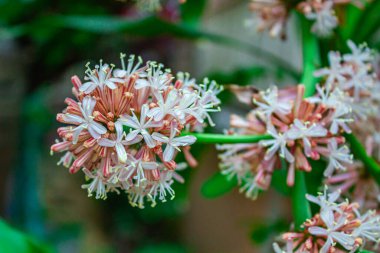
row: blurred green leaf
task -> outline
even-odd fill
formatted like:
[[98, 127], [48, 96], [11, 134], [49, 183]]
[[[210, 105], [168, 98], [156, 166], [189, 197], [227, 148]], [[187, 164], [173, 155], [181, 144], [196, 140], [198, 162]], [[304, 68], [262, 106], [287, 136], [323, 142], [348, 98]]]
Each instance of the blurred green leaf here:
[[226, 176], [221, 174], [220, 172], [217, 172], [210, 178], [206, 180], [203, 184], [201, 188], [201, 192], [204, 197], [209, 198], [215, 198], [223, 195], [229, 192], [235, 187], [237, 186], [237, 182], [235, 177], [230, 180], [228, 180]]
[[[358, 23], [359, 19], [361, 19], [364, 12], [363, 9], [361, 9], [353, 5], [348, 5], [345, 9], [345, 19], [343, 25], [339, 26], [339, 28], [338, 28], [343, 39], [345, 41], [351, 38], [352, 38]], [[367, 2], [363, 3], [367, 5]]]
[[201, 20], [202, 15], [206, 6], [207, 2], [206, 0], [189, 0], [182, 4], [181, 3], [181, 7], [182, 21], [187, 25], [194, 26], [198, 26]]
[[167, 243], [163, 243], [159, 244], [151, 244], [145, 245], [142, 247], [134, 251], [134, 253], [185, 253], [189, 252], [186, 248], [182, 246], [177, 244]]
[[235, 70], [229, 73], [223, 72], [213, 72], [208, 75], [209, 79], [214, 80], [218, 83], [221, 84], [231, 84], [246, 85], [251, 84], [252, 80], [256, 80], [260, 78], [262, 78], [267, 74], [269, 70], [264, 67], [260, 66], [252, 66], [254, 67], [240, 68]]
[[253, 227], [250, 234], [250, 237], [253, 243], [257, 244], [261, 244], [264, 243], [269, 240], [272, 235], [276, 235], [287, 230], [289, 224], [283, 219], [277, 219], [279, 220], [270, 221], [262, 222], [264, 221], [259, 221], [253, 224]]
[[380, 5], [380, 0], [375, 0], [373, 1], [368, 3], [365, 9], [363, 10], [359, 19], [356, 23], [355, 31], [351, 34], [351, 38], [346, 38], [349, 39], [353, 39], [355, 42], [360, 43], [364, 42], [369, 40], [370, 36], [375, 33], [375, 31], [379, 28], [380, 24], [380, 17], [379, 13]]
[[274, 170], [272, 177], [271, 186], [275, 189], [282, 194], [286, 195], [286, 196], [290, 195], [290, 188], [287, 184], [287, 172], [288, 174], [287, 166], [287, 162], [282, 159], [281, 160], [281, 169]]
[[38, 243], [28, 236], [6, 224], [4, 221], [0, 220], [0, 252], [3, 253], [16, 253], [14, 252], [21, 253], [50, 253], [54, 251], [43, 244]]
[[110, 16], [74, 16], [50, 15], [37, 19], [33, 22], [26, 24], [22, 27], [17, 27], [18, 35], [32, 36], [34, 32], [37, 39], [46, 38], [47, 34], [51, 36], [60, 29], [72, 29], [95, 33], [105, 34], [118, 33], [125, 33], [126, 35], [148, 37], [166, 35], [170, 35], [182, 38], [195, 40], [200, 39], [219, 44], [235, 48], [249, 53], [255, 56], [266, 60], [275, 66], [282, 68], [286, 71], [286, 73], [294, 78], [298, 78], [299, 74], [297, 70], [286, 61], [271, 52], [242, 41], [216, 34], [206, 32], [185, 24], [171, 23], [157, 17], [153, 16], [135, 20], [131, 20], [123, 18]]

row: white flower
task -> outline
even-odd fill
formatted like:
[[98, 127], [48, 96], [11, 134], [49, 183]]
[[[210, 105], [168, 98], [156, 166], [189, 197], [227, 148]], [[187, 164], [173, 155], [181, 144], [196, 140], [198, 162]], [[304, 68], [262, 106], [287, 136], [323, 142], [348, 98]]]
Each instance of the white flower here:
[[83, 185], [82, 184], [82, 189], [87, 189], [88, 193], [88, 196], [91, 197], [94, 191], [96, 194], [96, 199], [106, 199], [107, 197], [107, 191], [106, 186], [107, 182], [102, 173], [101, 170], [93, 171], [94, 172], [87, 170], [89, 169], [83, 169], [83, 171], [88, 178], [88, 179], [92, 179], [91, 183]]
[[128, 198], [129, 198], [129, 202], [133, 207], [137, 207], [141, 209], [145, 208], [144, 207], [144, 200], [147, 195], [147, 191], [146, 187], [147, 183], [145, 182], [143, 183], [132, 187], [127, 191], [129, 195]]
[[287, 131], [287, 137], [292, 140], [298, 139], [302, 139], [303, 141], [304, 147], [304, 151], [307, 156], [310, 156], [311, 152], [311, 144], [308, 138], [311, 137], [311, 138], [316, 137], [323, 137], [327, 135], [328, 131], [322, 126], [318, 124], [313, 124], [310, 126], [306, 126], [309, 124], [301, 122], [299, 119], [295, 119], [293, 124], [291, 128]]
[[369, 211], [365, 214], [362, 217], [356, 210], [356, 213], [361, 222], [360, 226], [353, 231], [353, 235], [356, 237], [360, 237], [369, 241], [371, 241], [375, 243], [379, 243], [380, 241], [380, 216], [375, 213], [377, 212], [373, 211]]
[[324, 174], [325, 177], [330, 177], [333, 173], [335, 169], [344, 170], [346, 169], [346, 165], [345, 167], [344, 164], [352, 164], [353, 162], [353, 157], [348, 147], [347, 146], [343, 146], [339, 147], [335, 138], [333, 138], [329, 141], [328, 146], [328, 150], [329, 150], [328, 154], [329, 162]]
[[198, 116], [196, 112], [195, 111], [195, 102], [199, 99], [198, 95], [194, 92], [184, 90], [181, 98], [178, 103], [175, 107], [174, 110], [174, 114], [179, 121], [183, 124], [186, 122], [186, 116], [190, 114], [191, 115], [197, 118]]
[[117, 88], [117, 84], [115, 83], [121, 83], [125, 81], [119, 78], [111, 77], [112, 69], [109, 69], [109, 66], [106, 64], [103, 65], [101, 61], [100, 64], [95, 66], [95, 70], [91, 70], [90, 68], [87, 69], [86, 74], [85, 80], [89, 81], [85, 83], [78, 89], [86, 94], [90, 93], [98, 87], [102, 89], [106, 86], [111, 89], [115, 89]]
[[306, 194], [306, 198], [307, 200], [320, 206], [320, 213], [329, 213], [329, 214], [325, 216], [330, 217], [332, 216], [334, 211], [338, 212], [342, 212], [339, 208], [338, 204], [334, 203], [339, 199], [340, 195], [340, 191], [335, 191], [331, 193], [328, 193], [327, 190], [328, 190], [327, 186], [325, 186], [324, 193], [318, 193], [318, 196], [313, 196], [309, 194]]
[[322, 37], [330, 36], [334, 28], [335, 29], [336, 28], [338, 24], [338, 20], [333, 9], [334, 2], [330, 0], [324, 2], [322, 7], [318, 12], [310, 13], [306, 14], [306, 18], [310, 20], [314, 20], [315, 22], [312, 27], [312, 32]]
[[271, 114], [276, 112], [282, 115], [286, 115], [290, 113], [292, 107], [291, 103], [287, 102], [279, 101], [278, 96], [278, 89], [275, 85], [264, 92], [260, 93], [262, 98], [264, 101], [264, 103], [254, 100], [254, 103], [258, 106], [257, 111], [257, 112], [262, 113], [266, 116], [269, 121]]
[[117, 153], [119, 162], [124, 163], [125, 163], [127, 159], [127, 155], [126, 151], [124, 147], [126, 145], [131, 145], [137, 143], [141, 141], [143, 137], [139, 135], [137, 136], [133, 139], [129, 141], [123, 140], [123, 138], [124, 134], [122, 125], [119, 121], [115, 123], [116, 135], [117, 135], [115, 140], [105, 139], [107, 138], [102, 138], [98, 140], [98, 144], [101, 146], [110, 147], [115, 147], [115, 149]]
[[348, 39], [347, 43], [348, 47], [352, 50], [350, 54], [345, 54], [343, 57], [344, 60], [348, 62], [352, 62], [356, 64], [359, 67], [363, 67], [365, 68], [366, 63], [367, 63], [373, 60], [373, 56], [370, 49], [364, 44], [357, 46], [356, 46], [354, 42]]
[[341, 63], [342, 59], [339, 53], [331, 51], [328, 55], [329, 63], [330, 64], [329, 68], [325, 68], [315, 71], [314, 74], [317, 77], [322, 77], [327, 76], [326, 82], [326, 86], [330, 88], [335, 82], [336, 80], [339, 84], [347, 80], [346, 79], [345, 75], [346, 75], [349, 68], [348, 67], [344, 67]]
[[149, 67], [146, 72], [141, 73], [140, 76], [141, 78], [136, 81], [135, 88], [138, 89], [144, 88], [146, 87], [150, 87], [151, 89], [159, 91], [164, 90], [168, 87], [172, 79], [171, 75], [169, 73], [162, 70], [163, 66], [162, 64], [158, 64], [154, 62], [150, 62]]
[[339, 102], [337, 102], [334, 107], [335, 110], [333, 115], [331, 119], [330, 132], [333, 134], [337, 134], [339, 130], [339, 126], [340, 127], [347, 133], [351, 133], [351, 130], [347, 124], [353, 122], [353, 120], [350, 115], [352, 110], [350, 109], [352, 108], [343, 103]]
[[281, 249], [279, 245], [277, 243], [273, 243], [273, 245], [272, 245], [275, 252], [276, 253], [293, 253], [293, 251], [291, 247], [287, 247], [286, 250], [286, 251]]
[[221, 174], [226, 175], [227, 179], [230, 180], [235, 177], [236, 177], [237, 181], [239, 185], [241, 184], [243, 179], [250, 173], [251, 169], [251, 164], [240, 156], [238, 155], [233, 155], [235, 156], [230, 156], [223, 160], [222, 161], [219, 165], [219, 166], [221, 170]]
[[194, 78], [190, 78], [190, 74], [189, 73], [179, 72], [177, 74], [177, 79], [181, 81], [183, 83], [182, 85], [182, 89], [191, 89], [195, 88], [199, 89], [197, 83], [196, 85], [196, 80]]
[[[321, 227], [315, 226], [308, 228], [310, 234], [318, 236], [327, 237], [326, 241], [322, 248], [320, 249], [320, 253], [327, 253], [330, 247], [335, 245], [336, 241], [338, 243], [347, 250], [351, 250], [354, 248], [355, 240], [353, 236], [337, 230], [345, 224], [346, 219], [343, 215], [336, 223], [333, 216], [331, 217], [323, 216], [323, 213], [321, 213], [321, 217], [328, 229]], [[324, 213], [327, 214], [329, 213]]]
[[268, 128], [267, 132], [275, 139], [268, 140], [264, 140], [260, 141], [261, 145], [266, 147], [271, 146], [266, 152], [266, 154], [264, 158], [265, 160], [269, 160], [279, 151], [280, 156], [286, 159], [289, 163], [293, 163], [294, 162], [294, 158], [292, 154], [289, 151], [286, 146], [287, 144], [287, 137], [286, 133], [282, 134], [277, 132], [275, 128], [272, 124], [268, 124]]
[[175, 150], [179, 151], [181, 150], [177, 147], [183, 146], [187, 146], [192, 144], [196, 141], [196, 137], [192, 136], [186, 136], [174, 137], [176, 136], [178, 131], [176, 128], [176, 124], [172, 123], [171, 125], [170, 136], [168, 137], [162, 134], [158, 133], [154, 133], [152, 134], [152, 138], [162, 143], [166, 143], [166, 146], [163, 155], [164, 161], [167, 162], [172, 160], [174, 155]]
[[137, 63], [135, 65], [135, 55], [130, 55], [129, 57], [127, 66], [125, 66], [125, 64], [124, 59], [126, 55], [122, 53], [121, 52], [120, 57], [121, 61], [122, 69], [115, 69], [113, 73], [115, 77], [120, 78], [128, 77], [133, 73], [137, 72], [142, 63], [143, 62], [141, 57], [138, 57]]
[[175, 106], [178, 101], [179, 97], [177, 90], [173, 89], [167, 94], [166, 101], [163, 97], [162, 93], [160, 92], [155, 92], [154, 94], [157, 100], [157, 103], [158, 107], [155, 107], [150, 110], [147, 116], [149, 117], [153, 117], [155, 121], [160, 121], [168, 114], [175, 116]]
[[121, 180], [125, 180], [132, 179], [136, 180], [136, 184], [137, 186], [146, 181], [146, 179], [144, 171], [147, 170], [154, 170], [158, 168], [158, 163], [157, 163], [153, 161], [145, 161], [141, 159], [137, 159], [131, 156], [127, 161], [126, 171], [120, 178]]
[[239, 192], [245, 192], [245, 196], [253, 200], [256, 200], [261, 190], [263, 190], [256, 182], [254, 177], [250, 177], [252, 178], [246, 178], [245, 181], [244, 185], [239, 189]]
[[153, 128], [161, 126], [163, 124], [160, 122], [155, 122], [151, 117], [147, 122], [146, 120], [149, 110], [148, 105], [144, 104], [141, 109], [140, 115], [140, 119], [139, 120], [133, 111], [131, 111], [133, 115], [134, 116], [126, 115], [126, 114], [121, 116], [118, 120], [121, 124], [129, 127], [133, 129], [128, 133], [126, 137], [126, 141], [130, 141], [136, 138], [137, 135], [140, 134], [143, 136], [144, 140], [148, 146], [148, 147], [152, 148], [156, 146], [156, 145], [150, 133], [149, 132], [149, 128]]
[[357, 71], [350, 71], [349, 76], [350, 74], [350, 78], [345, 82], [341, 84], [342, 89], [346, 90], [352, 88], [354, 89], [354, 98], [358, 101], [360, 94], [361, 91], [367, 91], [374, 86], [374, 78], [370, 75], [367, 73], [367, 69], [365, 68], [361, 68]]
[[174, 190], [170, 187], [173, 182], [172, 176], [173, 172], [171, 171], [164, 171], [160, 173], [160, 178], [158, 181], [154, 181], [149, 192], [149, 195], [151, 195], [153, 203], [153, 205], [155, 204], [154, 200], [155, 200], [157, 196], [159, 196], [159, 200], [163, 202], [166, 202], [166, 197], [168, 193], [170, 195], [170, 199], [174, 199], [175, 195], [175, 194]]
[[82, 103], [78, 103], [81, 112], [83, 117], [76, 115], [66, 113], [62, 116], [64, 121], [68, 123], [79, 125], [73, 129], [73, 143], [76, 144], [78, 140], [79, 135], [83, 129], [87, 129], [93, 138], [98, 139], [102, 136], [101, 135], [106, 133], [107, 129], [102, 125], [94, 120], [92, 115], [94, 108], [96, 104], [96, 100], [90, 96], [87, 96], [83, 99]]

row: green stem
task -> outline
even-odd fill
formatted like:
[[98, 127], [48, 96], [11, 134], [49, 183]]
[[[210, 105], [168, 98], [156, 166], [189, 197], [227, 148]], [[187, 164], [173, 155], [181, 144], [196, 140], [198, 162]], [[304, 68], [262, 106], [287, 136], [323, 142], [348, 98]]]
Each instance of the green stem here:
[[[302, 29], [303, 63], [304, 67], [302, 76], [301, 83], [305, 85], [305, 92], [304, 96], [307, 97], [314, 95], [316, 88], [315, 88], [317, 81], [314, 77], [315, 66], [319, 64], [320, 60], [318, 42], [314, 35], [311, 34], [310, 29], [310, 24], [305, 18], [301, 16], [300, 19]], [[304, 172], [296, 169], [295, 174], [295, 182], [291, 192], [292, 202], [292, 208], [293, 216], [295, 224], [295, 229], [300, 230], [302, 225], [307, 219], [311, 218], [311, 212], [310, 205], [306, 198], [307, 189]]]
[[352, 152], [355, 158], [361, 160], [363, 163], [368, 172], [372, 175], [378, 184], [380, 185], [380, 166], [372, 157], [368, 156], [366, 151], [365, 149], [359, 140], [352, 134], [346, 134], [345, 136], [346, 140], [350, 143], [351, 148], [351, 152]]
[[219, 143], [229, 143], [233, 144], [244, 143], [256, 143], [262, 140], [274, 139], [273, 138], [273, 137], [269, 135], [227, 135], [221, 134], [199, 133], [184, 133], [181, 135], [191, 135], [196, 137], [197, 138], [197, 142], [202, 143], [208, 143], [212, 144]]
[[301, 18], [302, 34], [302, 41], [303, 49], [302, 47], [303, 57], [303, 72], [301, 82], [305, 87], [305, 91], [304, 96], [309, 97], [314, 95], [316, 91], [316, 85], [318, 81], [314, 76], [315, 67], [320, 65], [320, 55], [319, 50], [318, 41], [315, 35], [311, 34], [310, 30], [311, 28], [310, 23], [303, 17], [299, 17]]
[[294, 218], [295, 228], [297, 231], [301, 230], [301, 226], [307, 219], [311, 218], [312, 214], [311, 213], [310, 205], [306, 198], [307, 189], [304, 172], [296, 169], [295, 174], [295, 183], [292, 189], [291, 195], [292, 197], [292, 209]]

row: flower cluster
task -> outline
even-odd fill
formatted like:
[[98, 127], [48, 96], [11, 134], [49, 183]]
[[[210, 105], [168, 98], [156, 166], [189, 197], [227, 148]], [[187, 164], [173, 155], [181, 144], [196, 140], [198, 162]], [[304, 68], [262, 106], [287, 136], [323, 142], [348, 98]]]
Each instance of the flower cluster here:
[[279, 89], [274, 86], [265, 91], [259, 92], [253, 89], [231, 87], [242, 102], [255, 106], [245, 118], [234, 115], [231, 116], [231, 129], [227, 134], [254, 135], [268, 134], [270, 138], [257, 143], [230, 145], [221, 145], [217, 148], [225, 152], [220, 155], [222, 173], [237, 178], [242, 190], [250, 197], [255, 198], [259, 190], [266, 190], [270, 184], [273, 171], [282, 167], [281, 159], [286, 162], [288, 170], [287, 183], [291, 187], [294, 183], [294, 170], [311, 171], [309, 159], [316, 160], [323, 158], [328, 162], [324, 174], [325, 178], [333, 175], [335, 171], [345, 171], [349, 165], [353, 163], [349, 148], [345, 144], [345, 139], [341, 133], [350, 133], [357, 128], [362, 134], [368, 129], [367, 147], [369, 153], [378, 151], [380, 146], [375, 145], [373, 136], [379, 132], [370, 130], [376, 129], [376, 124], [372, 125], [363, 119], [373, 119], [369, 122], [378, 122], [379, 109], [378, 96], [379, 82], [373, 70], [373, 54], [365, 45], [357, 46], [349, 40], [348, 45], [352, 52], [342, 55], [337, 52], [329, 52], [330, 66], [316, 71], [314, 76], [322, 78], [322, 84], [317, 86], [317, 93], [313, 97], [303, 98], [304, 86]]
[[293, 186], [295, 170], [311, 171], [311, 166], [308, 159], [319, 160], [322, 156], [329, 162], [324, 172], [324, 176], [331, 176], [335, 170], [344, 170], [352, 161], [352, 157], [348, 148], [344, 145], [345, 139], [340, 135], [341, 131], [345, 131], [345, 127], [341, 127], [334, 119], [335, 109], [331, 107], [318, 103], [311, 102], [303, 98], [305, 87], [301, 86], [278, 90], [275, 86], [266, 91], [252, 94], [254, 109], [249, 112], [245, 119], [232, 114], [231, 121], [232, 128], [228, 134], [253, 135], [260, 135], [267, 134], [269, 138], [258, 143], [227, 145], [219, 145], [218, 149], [224, 151], [220, 156], [222, 173], [230, 175], [230, 177], [237, 176], [239, 182], [248, 197], [255, 198], [259, 190], [265, 190], [270, 186], [273, 170], [281, 168], [281, 159], [288, 164], [287, 185]]
[[296, 6], [292, 6], [292, 3], [282, 0], [273, 0], [267, 1], [251, 0], [250, 7], [251, 12], [254, 14], [254, 18], [250, 23], [256, 23], [258, 31], [268, 30], [271, 36], [285, 38], [285, 26], [291, 9], [295, 8], [304, 15], [309, 20], [313, 21], [311, 31], [321, 37], [326, 37], [331, 35], [334, 29], [338, 26], [339, 22], [338, 18], [335, 12], [336, 6], [346, 5], [352, 3], [362, 8], [362, 4], [358, 1], [346, 0], [307, 0], [299, 2]]
[[256, 26], [258, 31], [261, 32], [267, 30], [272, 37], [278, 37], [285, 38], [285, 27], [288, 16], [289, 13], [283, 0], [275, 0], [263, 1], [251, 0], [249, 7], [250, 10], [254, 16], [247, 24]]
[[183, 168], [183, 164], [177, 164], [174, 160], [177, 152], [183, 150], [190, 166], [195, 166], [196, 162], [189, 152], [189, 146], [197, 140], [193, 135], [181, 136], [182, 131], [201, 131], [207, 122], [213, 125], [209, 113], [218, 111], [219, 100], [216, 96], [222, 89], [214, 83], [205, 79], [203, 84], [198, 84], [185, 73], [179, 73], [176, 79], [172, 76], [171, 72], [162, 65], [155, 62], [149, 62], [143, 66], [141, 58], [130, 57], [126, 65], [124, 61], [125, 55], [121, 55], [122, 69], [114, 69], [113, 65], [101, 63], [91, 70], [88, 64], [84, 83], [76, 76], [72, 77], [73, 91], [76, 100], [69, 98], [65, 100], [67, 107], [63, 112], [57, 115], [57, 121], [68, 125], [57, 129], [61, 140], [51, 147], [52, 152], [66, 152], [59, 162], [68, 167], [71, 174], [83, 169], [87, 179], [92, 181], [82, 187], [88, 190], [89, 197], [95, 193], [97, 198], [105, 199], [109, 191], [126, 191], [129, 195], [131, 204], [143, 208], [145, 198], [154, 205], [157, 197], [162, 201], [169, 195], [174, 198], [174, 191], [170, 188], [174, 180], [183, 181], [176, 171]]
[[373, 178], [369, 175], [364, 166], [362, 162], [358, 161], [354, 161], [354, 163], [348, 165], [346, 171], [339, 171], [332, 176], [325, 179], [325, 182], [328, 186], [330, 191], [339, 191], [342, 193], [342, 197], [347, 198], [359, 204], [362, 210], [367, 210], [378, 209], [380, 206], [380, 187]]
[[373, 211], [368, 211], [363, 214], [357, 209], [360, 207], [358, 203], [341, 202], [337, 203], [340, 193], [338, 192], [328, 193], [326, 188], [324, 193], [317, 196], [313, 196], [307, 195], [307, 200], [320, 206], [320, 212], [310, 219], [304, 222], [302, 232], [289, 232], [282, 235], [282, 239], [285, 241], [286, 245], [283, 251], [278, 244], [274, 244], [275, 253], [288, 253], [295, 252], [300, 253], [307, 252], [311, 253], [344, 252], [356, 252], [356, 250], [366, 249], [371, 250], [375, 248], [380, 241], [380, 216]]

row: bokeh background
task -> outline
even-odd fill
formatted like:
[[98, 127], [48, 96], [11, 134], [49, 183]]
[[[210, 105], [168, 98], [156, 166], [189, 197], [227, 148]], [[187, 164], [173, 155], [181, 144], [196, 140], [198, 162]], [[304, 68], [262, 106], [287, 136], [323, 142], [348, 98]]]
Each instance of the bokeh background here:
[[[119, 52], [141, 55], [144, 60], [155, 60], [163, 63], [174, 71], [185, 71], [200, 79], [207, 76], [222, 84], [256, 85], [260, 87], [267, 87], [273, 82], [283, 85], [296, 83], [301, 68], [300, 48], [293, 18], [288, 25], [288, 37], [286, 41], [268, 38], [266, 34], [257, 34], [253, 28], [245, 25], [249, 19], [248, 1], [238, 0], [189, 0], [181, 7], [176, 0], [164, 1], [162, 10], [156, 13], [140, 11], [131, 1], [96, 0], [1, 0], [0, 5], [0, 248], [0, 253], [47, 252], [75, 253], [80, 252], [101, 253], [105, 252], [168, 253], [197, 252], [201, 253], [260, 252], [271, 252], [271, 243], [277, 233], [288, 228], [290, 222], [288, 203], [284, 196], [272, 190], [254, 202], [247, 199], [217, 174], [217, 154], [213, 146], [196, 145], [193, 149], [199, 162], [198, 168], [184, 170], [185, 184], [175, 184], [176, 198], [172, 201], [142, 210], [130, 207], [124, 195], [110, 195], [106, 201], [90, 199], [80, 186], [85, 182], [83, 174], [70, 175], [64, 167], [56, 165], [60, 155], [49, 156], [50, 146], [57, 136], [55, 130], [59, 125], [55, 120], [55, 114], [64, 108], [63, 98], [70, 96], [71, 86], [70, 77], [75, 74], [83, 78], [86, 62], [96, 63], [100, 59], [110, 63], [119, 64]], [[241, 105], [227, 91], [221, 94], [224, 102], [221, 113], [214, 114], [217, 127], [208, 131], [221, 132], [228, 127], [229, 113], [244, 113], [248, 109]], [[221, 190], [220, 194], [207, 192], [210, 186]], [[214, 179], [210, 185], [209, 178]]]

